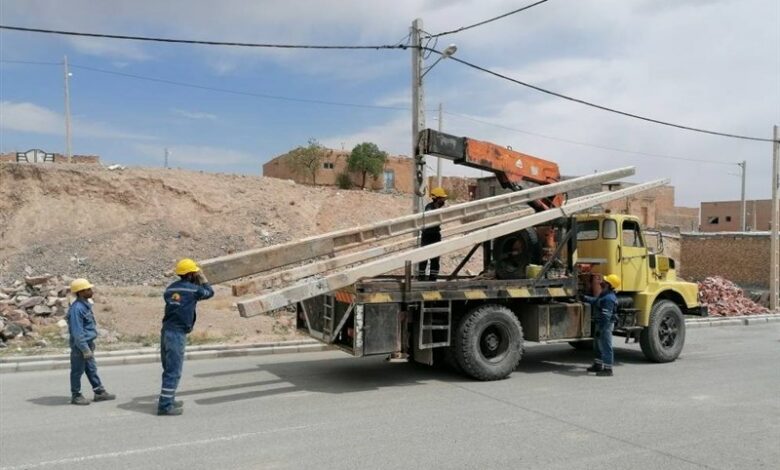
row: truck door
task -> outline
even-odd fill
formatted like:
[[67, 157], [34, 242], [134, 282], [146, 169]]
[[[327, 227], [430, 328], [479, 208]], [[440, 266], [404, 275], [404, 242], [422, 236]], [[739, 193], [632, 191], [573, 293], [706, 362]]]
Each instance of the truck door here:
[[647, 258], [648, 252], [644, 241], [639, 223], [633, 220], [623, 220], [622, 225], [622, 233], [621, 244], [619, 248], [619, 261], [621, 268], [622, 285], [621, 290], [630, 292], [643, 291], [647, 287], [648, 277], [648, 262]]

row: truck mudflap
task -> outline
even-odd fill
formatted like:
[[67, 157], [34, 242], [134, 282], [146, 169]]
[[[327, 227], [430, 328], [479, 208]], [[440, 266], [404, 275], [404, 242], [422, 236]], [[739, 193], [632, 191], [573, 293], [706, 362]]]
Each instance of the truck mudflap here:
[[692, 308], [688, 308], [685, 313], [688, 315], [691, 315], [705, 317], [709, 316], [707, 306], [703, 305], [702, 305], [697, 306]]

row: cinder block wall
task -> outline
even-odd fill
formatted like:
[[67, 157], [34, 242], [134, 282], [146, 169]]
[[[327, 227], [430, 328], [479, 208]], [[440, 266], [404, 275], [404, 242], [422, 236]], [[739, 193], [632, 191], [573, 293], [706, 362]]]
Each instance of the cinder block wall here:
[[768, 288], [769, 284], [770, 241], [769, 234], [764, 232], [747, 234], [681, 234], [680, 260], [681, 268], [681, 276], [690, 281], [698, 281], [710, 276], [718, 275], [728, 279], [742, 286], [749, 287]]

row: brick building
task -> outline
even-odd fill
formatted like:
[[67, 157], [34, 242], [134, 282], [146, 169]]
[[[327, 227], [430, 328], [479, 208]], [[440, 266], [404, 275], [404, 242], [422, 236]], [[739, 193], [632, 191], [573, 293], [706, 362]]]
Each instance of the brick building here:
[[698, 281], [710, 276], [718, 275], [730, 280], [743, 287], [767, 288], [769, 284], [770, 264], [770, 236], [768, 232], [752, 232], [748, 233], [689, 234], [685, 233], [681, 234], [680, 258], [680, 275], [687, 280]]
[[[366, 189], [406, 192], [410, 194], [413, 190], [412, 172], [413, 160], [404, 156], [389, 156], [385, 164], [383, 175], [376, 179], [368, 175], [366, 183]], [[347, 173], [347, 163], [350, 153], [349, 151], [332, 150], [328, 149], [315, 176], [317, 185], [336, 186], [338, 174]], [[302, 184], [312, 184], [311, 177], [307, 175], [302, 175], [295, 172], [290, 165], [291, 152], [289, 152], [273, 159], [263, 165], [262, 170], [263, 176], [285, 179], [289, 179]], [[362, 183], [362, 174], [354, 173], [349, 176], [355, 186], [360, 187]]]
[[[414, 163], [413, 159], [405, 156], [388, 156], [382, 176], [375, 179], [369, 175], [366, 181], [366, 188], [371, 190], [394, 191], [409, 194], [413, 193], [414, 187], [413, 175]], [[316, 185], [336, 186], [340, 174], [347, 173], [350, 151], [328, 149], [315, 175]], [[292, 155], [288, 152], [269, 161], [262, 166], [262, 176], [284, 179], [289, 179], [301, 184], [312, 184], [311, 176], [297, 173], [290, 167], [289, 160]], [[474, 192], [475, 180], [471, 178], [455, 177], [442, 177], [442, 187], [450, 194], [461, 200], [468, 200]], [[362, 173], [349, 173], [350, 179], [355, 187], [362, 187]], [[429, 176], [429, 189], [436, 185], [436, 176]]]
[[[701, 224], [700, 231], [705, 232], [734, 232], [741, 231], [741, 219], [742, 205], [741, 201], [721, 201], [717, 202], [701, 202]], [[746, 200], [746, 231], [759, 231], [770, 230], [771, 218], [771, 200]]]
[[[699, 210], [695, 208], [678, 207], [674, 205], [675, 197], [674, 187], [667, 185], [647, 191], [622, 199], [610, 202], [593, 208], [592, 212], [603, 212], [608, 210], [614, 213], [630, 214], [638, 217], [644, 227], [665, 230], [695, 230], [699, 223]], [[495, 176], [477, 179], [476, 198], [482, 198], [504, 193], [509, 191], [502, 188]], [[592, 186], [569, 192], [568, 197], [572, 199], [607, 190], [618, 190], [632, 185], [632, 183], [615, 182]], [[563, 177], [564, 180], [571, 177]]]
[[[16, 152], [0, 154], [0, 162], [40, 163], [68, 163], [67, 156], [57, 153], [46, 152], [40, 149], [31, 149], [24, 152]], [[100, 157], [96, 155], [73, 155], [71, 159], [71, 163], [84, 164], [96, 164], [100, 163]]]

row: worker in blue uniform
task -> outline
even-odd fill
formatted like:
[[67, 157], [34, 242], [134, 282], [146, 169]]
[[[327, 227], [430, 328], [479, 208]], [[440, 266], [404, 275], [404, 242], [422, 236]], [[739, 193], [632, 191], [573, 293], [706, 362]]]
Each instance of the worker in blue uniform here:
[[95, 343], [97, 336], [97, 327], [90, 300], [93, 296], [93, 285], [86, 279], [80, 278], [72, 281], [70, 287], [71, 293], [77, 297], [69, 307], [67, 319], [69, 333], [70, 357], [71, 368], [70, 373], [71, 404], [78, 405], [89, 405], [90, 403], [81, 393], [81, 378], [85, 373], [93, 389], [95, 402], [115, 399], [115, 395], [108, 393], [102, 383], [98, 375], [96, 362], [94, 357]]
[[182, 415], [183, 407], [182, 402], [175, 399], [175, 394], [181, 377], [186, 341], [186, 335], [192, 331], [196, 320], [196, 305], [198, 301], [213, 297], [214, 293], [205, 276], [193, 259], [182, 259], [176, 264], [175, 273], [181, 278], [168, 286], [163, 295], [165, 303], [165, 312], [162, 324], [161, 339], [162, 384], [158, 404], [157, 414], [164, 416]]
[[601, 286], [602, 290], [598, 297], [585, 296], [585, 300], [591, 304], [593, 317], [595, 321], [594, 344], [595, 359], [593, 365], [586, 370], [589, 372], [595, 372], [597, 376], [613, 376], [614, 354], [612, 340], [612, 332], [617, 319], [617, 301], [616, 292], [621, 286], [621, 278], [614, 274], [609, 274], [602, 279]]

